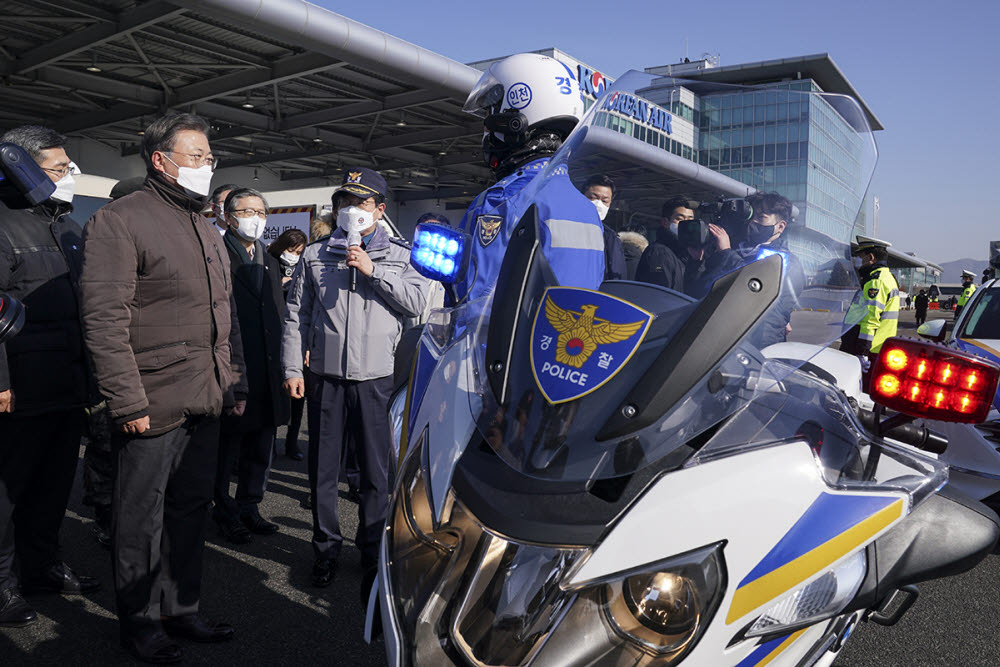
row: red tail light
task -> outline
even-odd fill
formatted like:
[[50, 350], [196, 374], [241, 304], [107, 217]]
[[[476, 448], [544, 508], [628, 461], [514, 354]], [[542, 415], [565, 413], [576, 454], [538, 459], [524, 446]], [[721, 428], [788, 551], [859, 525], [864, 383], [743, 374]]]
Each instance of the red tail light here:
[[873, 370], [872, 399], [886, 407], [909, 415], [944, 421], [975, 423], [984, 421], [988, 414], [1000, 380], [1000, 365], [941, 346], [903, 338], [893, 338], [886, 341]]

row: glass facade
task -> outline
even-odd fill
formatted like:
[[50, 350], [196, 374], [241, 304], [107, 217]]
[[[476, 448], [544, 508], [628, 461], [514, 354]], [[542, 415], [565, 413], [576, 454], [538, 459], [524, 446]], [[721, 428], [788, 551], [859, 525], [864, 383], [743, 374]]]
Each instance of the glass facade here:
[[[789, 242], [808, 272], [832, 260], [823, 237], [846, 241], [849, 236], [866, 233], [867, 198], [858, 213], [858, 197], [864, 194], [856, 192], [863, 142], [823, 97], [806, 93], [823, 91], [811, 78], [757, 86], [755, 90], [731, 90], [699, 94], [669, 78], [660, 85], [641, 91], [642, 97], [673, 114], [674, 134], [668, 134], [614, 111], [601, 111], [594, 122], [666, 150], [762, 191], [776, 191], [791, 200], [801, 213], [788, 232]], [[584, 99], [588, 109], [594, 100]], [[682, 125], [691, 131], [677, 132]]]
[[[611, 111], [599, 111], [593, 121], [596, 125], [608, 128], [623, 133], [692, 161], [696, 160], [696, 152], [694, 148], [676, 140], [664, 132]], [[693, 108], [677, 101], [671, 106], [677, 109], [675, 116], [693, 121], [696, 114]], [[584, 98], [585, 109], [589, 109], [595, 101], [588, 98]]]
[[846, 226], [852, 235], [865, 233], [866, 222], [864, 205], [856, 218], [857, 193], [854, 186], [860, 169], [861, 138], [847, 130], [846, 123], [823, 98], [790, 91], [821, 92], [811, 79], [773, 84], [761, 91], [711, 94], [700, 96], [698, 163], [760, 190], [775, 191], [789, 198], [805, 215], [789, 230], [790, 243], [807, 268], [815, 267], [831, 259], [809, 231], [844, 240]]

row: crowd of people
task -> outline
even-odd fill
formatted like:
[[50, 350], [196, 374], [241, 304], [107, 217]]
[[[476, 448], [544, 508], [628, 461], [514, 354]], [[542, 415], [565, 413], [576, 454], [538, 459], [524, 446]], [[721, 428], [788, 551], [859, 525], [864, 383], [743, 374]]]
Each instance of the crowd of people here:
[[[37, 619], [28, 599], [37, 591], [84, 595], [99, 588], [102, 578], [65, 563], [58, 541], [83, 441], [84, 445], [84, 503], [93, 507], [100, 540], [110, 548], [121, 643], [137, 660], [172, 663], [183, 657], [178, 638], [209, 643], [233, 638], [233, 627], [200, 614], [202, 558], [209, 517], [226, 540], [241, 545], [280, 530], [260, 513], [274, 452], [307, 462], [312, 515], [312, 584], [321, 588], [333, 583], [344, 541], [338, 511], [338, 484], [345, 477], [359, 506], [358, 548], [362, 556], [364, 598], [375, 576], [378, 546], [387, 511], [392, 450], [388, 412], [396, 350], [404, 331], [445, 296], [410, 265], [407, 241], [391, 236], [383, 224], [389, 190], [383, 175], [366, 167], [349, 168], [331, 195], [331, 224], [317, 220], [310, 236], [291, 228], [266, 247], [261, 240], [270, 207], [263, 192], [237, 184], [211, 185], [215, 166], [207, 122], [193, 114], [172, 114], [156, 119], [141, 136], [146, 177], [119, 182], [108, 202], [83, 227], [71, 218], [75, 166], [66, 151], [66, 137], [39, 125], [15, 128], [1, 138], [23, 147], [57, 185], [48, 202], [28, 210], [3, 210], [0, 222], [0, 288], [25, 302], [28, 315], [23, 331], [0, 349], [0, 627], [21, 627]], [[542, 115], [502, 97], [469, 98], [485, 117], [484, 157], [497, 181], [474, 200], [459, 225], [471, 235], [475, 272], [456, 285], [448, 299], [476, 298], [493, 290], [511, 232], [531, 203], [547, 233], [545, 253], [559, 283], [597, 289], [604, 280], [641, 280], [701, 299], [719, 276], [771, 249], [787, 256], [789, 289], [755, 333], [759, 347], [784, 340], [804, 277], [784, 238], [794, 214], [790, 200], [771, 192], [751, 196], [753, 216], [736, 231], [696, 218], [697, 203], [681, 197], [664, 202], [656, 229], [630, 224], [617, 232], [604, 222], [617, 194], [610, 176], [593, 174], [578, 188], [565, 173], [553, 176], [536, 193], [525, 186], [541, 173], [582, 114], [578, 86], [552, 58], [522, 53], [492, 67], [490, 77], [532, 85], [536, 101], [552, 96]], [[309, 446], [303, 453], [298, 436], [305, 414]], [[283, 445], [274, 441], [281, 425], [289, 426]], [[419, 220], [449, 221], [430, 213]], [[512, 133], [514, 116], [525, 130]]]

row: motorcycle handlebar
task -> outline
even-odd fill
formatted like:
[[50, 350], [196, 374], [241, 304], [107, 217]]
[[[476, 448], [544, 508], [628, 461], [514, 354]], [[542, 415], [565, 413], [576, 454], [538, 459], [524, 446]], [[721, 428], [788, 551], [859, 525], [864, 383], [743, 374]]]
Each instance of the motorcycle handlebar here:
[[[945, 436], [928, 428], [911, 423], [904, 423], [893, 427], [882, 433], [882, 437], [888, 437], [911, 445], [925, 451], [936, 454], [940, 454], [947, 450], [948, 440]], [[857, 412], [860, 420], [867, 430], [873, 433], [878, 433], [878, 416], [873, 412], [859, 408]]]

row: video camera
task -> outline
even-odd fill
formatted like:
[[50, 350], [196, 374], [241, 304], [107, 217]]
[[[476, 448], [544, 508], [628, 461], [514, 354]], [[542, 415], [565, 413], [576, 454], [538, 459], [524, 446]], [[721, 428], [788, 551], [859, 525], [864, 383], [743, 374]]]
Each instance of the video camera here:
[[0, 292], [0, 345], [19, 332], [23, 325], [24, 321], [24, 307], [21, 302], [7, 294]]
[[[0, 202], [9, 209], [26, 208], [37, 205], [47, 200], [55, 190], [55, 185], [30, 155], [21, 147], [7, 142], [0, 142]], [[13, 337], [23, 327], [25, 311], [22, 303], [8, 294], [0, 293], [0, 344]]]
[[726, 231], [734, 245], [744, 239], [746, 223], [753, 217], [753, 206], [743, 198], [720, 198], [716, 200], [696, 203], [696, 219], [678, 222], [677, 238], [682, 247], [697, 248], [706, 247], [710, 242], [709, 224], [719, 225]]

